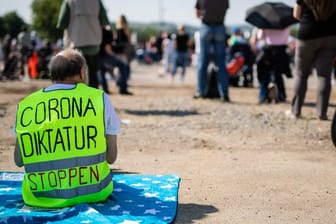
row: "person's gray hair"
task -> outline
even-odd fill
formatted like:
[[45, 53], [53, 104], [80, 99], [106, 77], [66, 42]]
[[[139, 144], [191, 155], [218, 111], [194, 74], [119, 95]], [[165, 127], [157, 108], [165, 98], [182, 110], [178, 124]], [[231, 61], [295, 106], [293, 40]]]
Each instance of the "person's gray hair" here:
[[87, 67], [85, 59], [80, 51], [75, 49], [68, 48], [66, 49], [61, 51], [53, 57], [52, 58], [49, 64], [49, 69], [52, 81], [62, 81], [69, 77], [73, 77], [79, 75], [80, 75], [81, 71], [83, 68], [87, 69]]

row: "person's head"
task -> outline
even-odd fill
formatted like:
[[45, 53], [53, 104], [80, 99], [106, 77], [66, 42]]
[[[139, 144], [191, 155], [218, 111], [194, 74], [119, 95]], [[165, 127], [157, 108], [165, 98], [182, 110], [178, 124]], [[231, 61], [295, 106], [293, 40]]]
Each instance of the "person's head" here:
[[75, 83], [80, 82], [87, 83], [88, 79], [88, 70], [86, 62], [83, 56], [79, 50], [73, 49], [67, 48], [69, 49], [62, 50], [51, 59], [49, 66], [50, 73], [52, 81], [68, 83]]
[[26, 26], [25, 24], [20, 27], [21, 32], [27, 32], [28, 30], [27, 24]]
[[122, 29], [127, 27], [128, 25], [128, 23], [125, 15], [121, 14], [116, 22], [116, 28], [118, 29]]
[[182, 33], [182, 35], [185, 31], [185, 26], [183, 24], [179, 24], [181, 25], [178, 25], [178, 33]]
[[238, 27], [234, 27], [231, 29], [231, 33], [234, 35], [241, 35], [241, 29]]

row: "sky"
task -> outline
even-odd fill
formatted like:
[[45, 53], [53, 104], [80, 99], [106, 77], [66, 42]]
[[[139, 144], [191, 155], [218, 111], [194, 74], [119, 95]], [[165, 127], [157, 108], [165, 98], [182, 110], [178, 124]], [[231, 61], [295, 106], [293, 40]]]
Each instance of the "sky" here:
[[[104, 5], [107, 8], [109, 19], [114, 22], [120, 14], [124, 14], [130, 22], [172, 22], [178, 24], [200, 25], [200, 21], [196, 18], [194, 8], [196, 0], [102, 0]], [[230, 0], [230, 6], [225, 21], [226, 25], [238, 25], [245, 24], [244, 18], [245, 16], [245, 12], [248, 8], [266, 1], [264, 0]], [[31, 23], [31, 14], [30, 5], [33, 0], [0, 0], [0, 16], [10, 11], [16, 11], [27, 23]], [[283, 2], [292, 7], [295, 4], [296, 0], [283, 0]], [[280, 0], [269, 0], [267, 1], [275, 2]]]

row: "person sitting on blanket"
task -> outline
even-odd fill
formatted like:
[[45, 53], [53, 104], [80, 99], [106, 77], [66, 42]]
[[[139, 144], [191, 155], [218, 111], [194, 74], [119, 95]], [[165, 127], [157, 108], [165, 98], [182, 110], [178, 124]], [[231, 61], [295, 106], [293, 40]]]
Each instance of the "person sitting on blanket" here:
[[88, 72], [85, 60], [79, 51], [72, 49], [65, 49], [53, 57], [50, 63], [50, 71], [53, 84], [30, 95], [19, 102], [18, 106], [14, 131], [17, 136], [14, 157], [16, 165], [20, 167], [24, 166], [24, 179], [22, 185], [22, 193], [25, 204], [36, 207], [55, 208], [60, 208], [82, 203], [91, 203], [104, 201], [112, 194], [113, 184], [109, 166], [117, 159], [117, 135], [120, 131], [120, 121], [108, 96], [101, 90], [87, 86]]

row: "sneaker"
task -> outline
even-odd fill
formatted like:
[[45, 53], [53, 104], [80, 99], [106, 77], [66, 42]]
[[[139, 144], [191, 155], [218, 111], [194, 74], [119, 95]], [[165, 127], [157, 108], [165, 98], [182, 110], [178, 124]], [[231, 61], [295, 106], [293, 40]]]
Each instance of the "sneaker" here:
[[126, 90], [123, 90], [118, 92], [122, 95], [133, 95], [133, 93]]
[[204, 96], [199, 94], [195, 94], [193, 97], [193, 99], [199, 99], [206, 98]]
[[325, 116], [319, 116], [319, 120], [322, 121], [327, 121], [328, 119], [327, 115], [323, 115]]
[[299, 119], [300, 117], [300, 115], [294, 115], [291, 110], [286, 110], [285, 112], [285, 116], [291, 119]]

